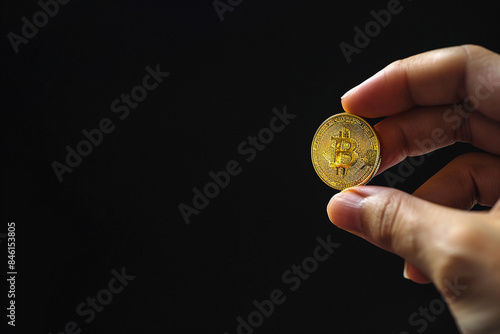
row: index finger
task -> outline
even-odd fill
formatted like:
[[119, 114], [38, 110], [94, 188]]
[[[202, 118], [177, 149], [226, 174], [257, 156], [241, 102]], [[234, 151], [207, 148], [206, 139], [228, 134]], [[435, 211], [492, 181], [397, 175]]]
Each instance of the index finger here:
[[499, 55], [479, 46], [473, 45], [464, 45], [430, 51], [394, 62], [345, 94], [341, 99], [343, 107], [346, 111], [362, 116], [372, 118], [392, 115], [409, 109], [415, 106], [432, 106], [466, 102], [487, 116], [500, 122], [500, 59]]

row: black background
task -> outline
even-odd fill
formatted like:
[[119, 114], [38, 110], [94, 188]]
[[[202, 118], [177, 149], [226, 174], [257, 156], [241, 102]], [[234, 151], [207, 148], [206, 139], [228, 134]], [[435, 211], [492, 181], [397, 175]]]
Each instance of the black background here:
[[[394, 60], [437, 48], [472, 42], [500, 52], [498, 16], [494, 1], [467, 3], [402, 0], [403, 9], [348, 65], [338, 45], [342, 42], [353, 44], [355, 26], [362, 27], [372, 19], [369, 11], [385, 9], [388, 1], [319, 2], [245, 0], [220, 20], [211, 1], [74, 1], [62, 6], [55, 17], [15, 53], [6, 36], [10, 32], [20, 34], [23, 15], [29, 18], [40, 9], [35, 0], [3, 4], [2, 15], [4, 97], [1, 123], [3, 128], [2, 233], [10, 220], [17, 222], [17, 325], [13, 333], [60, 333], [68, 321], [77, 321], [83, 333], [236, 333], [238, 315], [245, 318], [255, 309], [251, 301], [268, 299], [271, 290], [282, 289], [287, 299], [254, 333], [415, 333], [422, 327], [409, 324], [408, 317], [440, 296], [432, 285], [418, 285], [402, 278], [403, 261], [335, 227], [329, 222], [324, 208], [334, 192], [317, 177], [310, 162], [310, 142], [315, 131], [324, 119], [341, 111], [340, 95]], [[192, 204], [193, 188], [201, 189], [210, 179], [208, 172], [223, 170], [229, 160], [239, 161], [243, 170], [187, 225], [178, 210], [179, 203]], [[102, 118], [112, 119], [115, 128], [60, 184], [51, 166], [54, 160], [64, 163], [67, 144], [74, 148], [84, 138], [81, 131], [96, 128]], [[112, 269], [123, 269], [135, 278], [89, 325], [75, 312], [76, 306], [108, 285]], [[284, 272], [313, 254], [317, 237], [328, 237], [341, 245], [294, 293], [280, 278]], [[111, 102], [141, 83], [148, 65], [171, 73], [124, 121], [110, 110]], [[269, 125], [273, 108], [284, 109], [297, 116], [250, 163], [236, 150], [239, 144]], [[430, 156], [396, 187], [410, 193], [457, 155], [472, 148], [456, 144]], [[453, 333], [457, 330], [447, 310], [427, 325], [426, 333]], [[387, 186], [384, 173], [370, 183]], [[6, 240], [2, 241], [2, 258], [6, 261]], [[7, 307], [4, 289], [1, 308]]]

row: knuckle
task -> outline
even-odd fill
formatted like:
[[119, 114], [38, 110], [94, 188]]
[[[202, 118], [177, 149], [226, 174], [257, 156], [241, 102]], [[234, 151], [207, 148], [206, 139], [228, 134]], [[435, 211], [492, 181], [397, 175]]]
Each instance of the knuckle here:
[[459, 125], [454, 129], [453, 130], [453, 136], [454, 142], [472, 143], [473, 139], [473, 135], [471, 125], [471, 121], [470, 117], [462, 117]]
[[412, 57], [411, 57], [403, 59], [399, 59], [394, 61], [385, 67], [384, 71], [385, 73], [392, 72], [405, 72], [407, 67], [408, 67], [412, 59]]
[[450, 248], [457, 248], [461, 249], [466, 248], [477, 248], [475, 247], [481, 243], [482, 236], [478, 229], [472, 225], [467, 223], [460, 223], [450, 229], [445, 240]]
[[482, 46], [474, 44], [464, 44], [466, 45], [462, 45], [462, 49], [464, 52], [466, 58], [472, 61], [484, 59], [486, 56], [486, 58], [492, 55], [496, 55], [492, 51]]
[[394, 249], [394, 244], [396, 241], [395, 235], [399, 235], [396, 231], [400, 228], [401, 214], [401, 203], [402, 201], [400, 196], [391, 196], [390, 192], [377, 196], [376, 203], [372, 203], [368, 207], [367, 214], [370, 216], [366, 219], [370, 221], [369, 234], [373, 240], [377, 242], [377, 244], [386, 249]]
[[483, 52], [490, 51], [480, 45], [469, 43], [469, 44], [465, 44], [461, 46], [466, 49], [468, 53], [469, 52], [472, 53], [479, 52]]
[[404, 59], [398, 59], [394, 61], [387, 67], [392, 67], [396, 69], [400, 69], [400, 68], [404, 67], [406, 60]]
[[469, 152], [471, 153], [466, 153], [459, 156], [453, 159], [450, 163], [451, 166], [455, 167], [455, 170], [460, 173], [460, 179], [469, 179], [470, 175], [478, 172], [477, 167], [478, 161], [481, 161], [481, 159], [484, 159], [484, 153], [474, 152]]
[[479, 175], [482, 175], [482, 164], [486, 156], [484, 153], [476, 152], [471, 152], [459, 156], [453, 159], [450, 163], [450, 165], [458, 179], [462, 180], [460, 185], [462, 190], [463, 196], [460, 197], [460, 202], [458, 207], [471, 209], [476, 203], [480, 202], [480, 190], [477, 179]]
[[441, 282], [444, 278], [461, 276], [465, 273], [470, 272], [471, 268], [476, 265], [477, 259], [481, 255], [485, 237], [481, 230], [477, 228], [477, 224], [459, 223], [450, 228], [447, 232], [441, 239], [439, 246], [439, 252], [440, 256], [437, 260], [437, 265], [436, 272]]
[[456, 161], [456, 163], [463, 163], [468, 164], [476, 162], [476, 161], [482, 157], [484, 157], [484, 154], [479, 152], [470, 152], [458, 156], [452, 161]]

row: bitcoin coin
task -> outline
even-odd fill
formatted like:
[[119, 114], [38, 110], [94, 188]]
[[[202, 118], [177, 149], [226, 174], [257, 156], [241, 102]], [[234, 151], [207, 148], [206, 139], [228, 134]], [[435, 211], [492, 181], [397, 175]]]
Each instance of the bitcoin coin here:
[[340, 113], [330, 117], [322, 123], [316, 132], [312, 141], [311, 152], [312, 163], [317, 174], [326, 184], [335, 189], [342, 190], [349, 187], [366, 184], [376, 173], [380, 164], [380, 144], [374, 129], [362, 118], [352, 114], [346, 113]]

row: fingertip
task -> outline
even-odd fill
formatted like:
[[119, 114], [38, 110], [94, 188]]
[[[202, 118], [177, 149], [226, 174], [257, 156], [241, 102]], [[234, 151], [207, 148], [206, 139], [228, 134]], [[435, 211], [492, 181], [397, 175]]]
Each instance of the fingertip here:
[[377, 106], [373, 102], [376, 97], [377, 91], [377, 87], [379, 86], [379, 82], [385, 74], [383, 69], [356, 86], [352, 88], [342, 95], [341, 100], [342, 106], [346, 112], [347, 112], [367, 117], [372, 117], [371, 113], [376, 112]]
[[354, 234], [360, 233], [359, 223], [359, 208], [364, 197], [359, 194], [355, 191], [349, 189], [341, 192], [333, 196], [328, 203], [327, 210], [330, 221], [338, 227]]
[[358, 186], [345, 189], [339, 193], [335, 194], [330, 200], [327, 206], [327, 213], [330, 220], [333, 224], [342, 229], [359, 236], [363, 235], [362, 227], [360, 221], [360, 211], [362, 210], [363, 202], [366, 197], [373, 195], [383, 190], [383, 187], [371, 186]]
[[341, 96], [341, 101], [343, 101], [345, 100], [359, 88], [363, 83], [362, 83], [350, 89]]
[[341, 97], [341, 103], [343, 110], [349, 113], [350, 113], [349, 105], [346, 101], [347, 97], [346, 96], [342, 96], [344, 97]]

